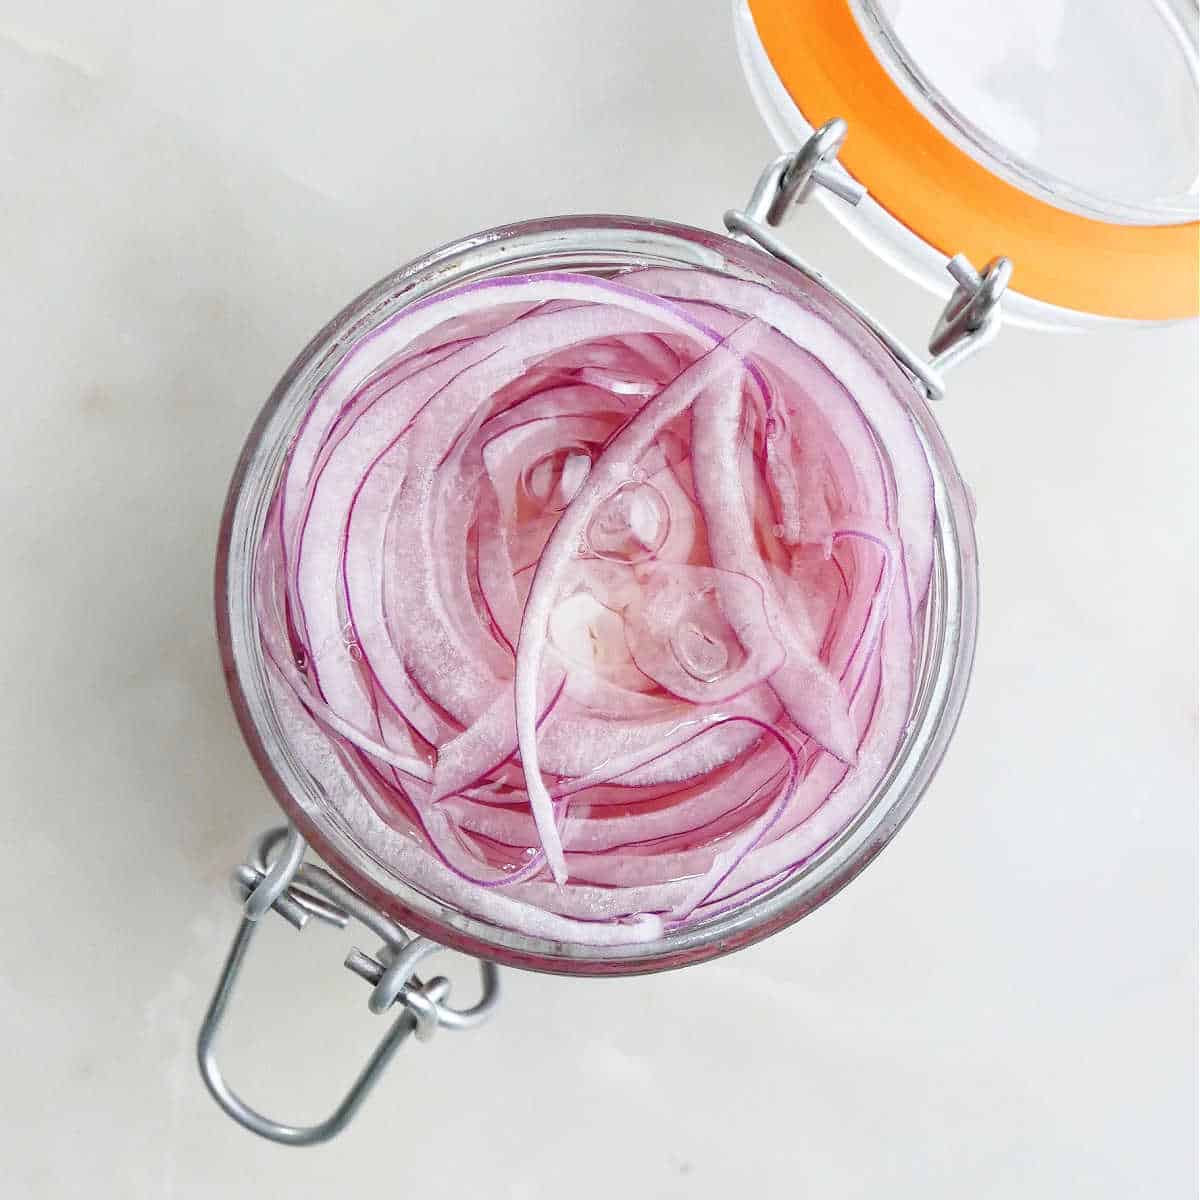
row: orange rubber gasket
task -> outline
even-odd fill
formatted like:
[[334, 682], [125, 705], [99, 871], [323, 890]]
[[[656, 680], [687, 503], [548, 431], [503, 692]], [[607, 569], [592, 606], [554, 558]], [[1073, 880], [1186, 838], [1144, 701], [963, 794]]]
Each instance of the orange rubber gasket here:
[[1068, 212], [1033, 196], [987, 170], [936, 129], [899, 88], [879, 61], [845, 0], [747, 0], [761, 41], [779, 78], [807, 122], [815, 127], [838, 115], [847, 121], [850, 131], [838, 159], [870, 191], [872, 198], [913, 233], [946, 255], [963, 252], [978, 266], [1003, 253], [1014, 262], [1013, 289], [1048, 304], [1104, 316], [1146, 320], [1176, 319], [1200, 315], [1200, 222], [1149, 227], [1115, 224]]

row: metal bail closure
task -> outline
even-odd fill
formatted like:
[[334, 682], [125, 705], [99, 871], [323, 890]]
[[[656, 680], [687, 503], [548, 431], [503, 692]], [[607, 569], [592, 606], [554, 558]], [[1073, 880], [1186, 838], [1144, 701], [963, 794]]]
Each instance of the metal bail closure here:
[[803, 202], [819, 185], [854, 206], [868, 196], [868, 190], [846, 173], [835, 161], [849, 130], [845, 121], [836, 117], [815, 131], [796, 152], [775, 158], [761, 173], [745, 209], [727, 211], [723, 219], [728, 232], [741, 240], [751, 242], [797, 270], [829, 292], [866, 324], [930, 400], [942, 399], [946, 390], [942, 372], [960, 363], [991, 340], [997, 329], [995, 313], [1013, 272], [1008, 258], [995, 258], [978, 274], [964, 255], [957, 254], [947, 261], [947, 270], [957, 285], [936, 323], [929, 342], [930, 359], [924, 359], [772, 233], [795, 203]]
[[[293, 827], [277, 827], [257, 837], [247, 862], [233, 872], [233, 881], [244, 901], [242, 919], [197, 1038], [199, 1070], [210, 1093], [225, 1112], [244, 1127], [264, 1138], [288, 1145], [311, 1145], [329, 1140], [347, 1125], [401, 1044], [414, 1032], [420, 1041], [428, 1041], [438, 1028], [469, 1029], [488, 1019], [499, 997], [499, 979], [496, 965], [480, 960], [481, 997], [471, 1008], [457, 1009], [447, 1003], [451, 983], [441, 976], [423, 982], [414, 972], [420, 961], [445, 948], [430, 939], [411, 936], [329, 872], [303, 861], [307, 845]], [[261, 918], [272, 909], [299, 930], [314, 916], [343, 929], [353, 917], [384, 942], [375, 958], [355, 949], [346, 957], [345, 967], [374, 985], [368, 1003], [371, 1011], [381, 1015], [397, 1004], [401, 1010], [334, 1112], [319, 1124], [300, 1126], [282, 1124], [254, 1110], [229, 1087], [215, 1057], [215, 1044], [240, 970]]]
[[987, 264], [982, 273], [977, 273], [963, 254], [955, 254], [947, 264], [947, 271], [958, 285], [936, 323], [928, 344], [933, 364], [943, 370], [961, 361], [991, 340], [996, 331], [995, 313], [1012, 274], [1012, 263], [1006, 258], [996, 258]]

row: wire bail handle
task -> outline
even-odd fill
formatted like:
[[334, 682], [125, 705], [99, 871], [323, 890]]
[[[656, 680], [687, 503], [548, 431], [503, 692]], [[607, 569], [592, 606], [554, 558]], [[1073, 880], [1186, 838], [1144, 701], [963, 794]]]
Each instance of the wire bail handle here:
[[943, 398], [946, 389], [942, 373], [985, 346], [997, 332], [997, 308], [1011, 278], [1012, 264], [1007, 258], [997, 257], [978, 272], [963, 254], [955, 254], [945, 266], [957, 286], [936, 322], [928, 347], [931, 359], [921, 357], [783, 242], [773, 232], [795, 203], [803, 202], [820, 186], [855, 207], [869, 196], [868, 190], [837, 164], [837, 156], [849, 130], [845, 121], [836, 117], [814, 131], [797, 151], [777, 157], [763, 169], [745, 209], [726, 211], [724, 226], [735, 238], [752, 243], [796, 269], [834, 295], [873, 331], [892, 355], [931, 401]]
[[[445, 948], [428, 938], [411, 936], [329, 872], [303, 861], [308, 846], [294, 827], [269, 829], [255, 840], [247, 862], [234, 869], [233, 882], [244, 901], [242, 918], [199, 1033], [197, 1051], [199, 1070], [212, 1097], [231, 1118], [259, 1136], [287, 1145], [311, 1145], [329, 1140], [347, 1125], [402, 1043], [414, 1032], [419, 1041], [429, 1041], [440, 1027], [461, 1030], [478, 1026], [490, 1016], [499, 998], [499, 973], [494, 964], [480, 959], [481, 997], [475, 1004], [462, 1010], [447, 1003], [451, 983], [442, 975], [423, 982], [415, 973], [420, 962]], [[215, 1045], [237, 979], [253, 937], [265, 915], [273, 910], [300, 931], [312, 916], [342, 929], [354, 918], [384, 942], [374, 958], [355, 948], [343, 965], [372, 985], [367, 1007], [380, 1015], [399, 1005], [400, 1011], [332, 1115], [311, 1126], [287, 1125], [265, 1116], [243, 1101], [229, 1086], [216, 1059]]]

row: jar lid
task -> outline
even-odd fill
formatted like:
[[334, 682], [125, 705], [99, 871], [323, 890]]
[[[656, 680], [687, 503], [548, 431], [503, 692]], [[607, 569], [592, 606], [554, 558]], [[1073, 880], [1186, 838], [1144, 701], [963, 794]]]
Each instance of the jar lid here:
[[781, 144], [792, 148], [823, 122], [841, 116], [850, 129], [838, 162], [870, 192], [861, 212], [840, 215], [867, 242], [913, 276], [930, 282], [933, 260], [944, 279], [944, 258], [961, 252], [978, 264], [1002, 255], [1012, 260], [1018, 315], [1059, 325], [1080, 314], [1158, 322], [1200, 313], [1196, 9], [1192, 0], [1090, 0], [1012, 0], [986, 6], [966, 0], [738, 0], [738, 27], [744, 66], [760, 107]]

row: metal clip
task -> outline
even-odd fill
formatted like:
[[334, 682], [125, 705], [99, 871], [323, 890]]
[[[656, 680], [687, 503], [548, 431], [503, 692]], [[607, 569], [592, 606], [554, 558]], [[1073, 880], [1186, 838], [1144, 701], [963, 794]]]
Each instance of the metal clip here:
[[[265, 1138], [288, 1145], [311, 1145], [331, 1139], [347, 1125], [401, 1044], [414, 1032], [424, 1042], [440, 1027], [465, 1030], [481, 1023], [492, 1013], [499, 996], [499, 974], [493, 963], [480, 961], [482, 997], [468, 1009], [457, 1009], [446, 1003], [451, 984], [442, 976], [424, 982], [415, 975], [416, 965], [443, 947], [427, 938], [414, 938], [330, 873], [303, 860], [307, 845], [294, 828], [282, 827], [268, 831], [255, 840], [248, 862], [234, 870], [234, 882], [244, 899], [243, 916], [200, 1031], [197, 1046], [198, 1065], [207, 1088], [225, 1112], [244, 1127]], [[288, 1125], [270, 1119], [249, 1106], [229, 1087], [215, 1058], [215, 1044], [237, 977], [262, 916], [273, 909], [299, 930], [313, 916], [342, 928], [353, 917], [384, 941], [377, 960], [356, 949], [344, 960], [346, 967], [375, 985], [368, 1004], [372, 1012], [383, 1013], [398, 1004], [401, 1010], [337, 1108], [326, 1120], [311, 1126]]]
[[855, 207], [867, 194], [867, 189], [842, 170], [835, 169], [834, 165], [848, 131], [847, 123], [842, 118], [835, 118], [816, 130], [794, 154], [781, 156], [776, 162], [784, 165], [777, 190], [766, 213], [766, 223], [774, 227], [780, 224], [793, 204], [805, 201], [819, 184]]
[[1011, 276], [1012, 266], [1007, 258], [994, 259], [978, 274], [964, 255], [956, 254], [946, 265], [957, 286], [936, 323], [928, 348], [933, 358], [926, 361], [839, 288], [794, 252], [773, 233], [793, 204], [806, 200], [818, 184], [855, 206], [868, 195], [867, 189], [833, 165], [847, 134], [847, 124], [837, 117], [818, 128], [794, 154], [784, 154], [764, 167], [745, 209], [725, 212], [724, 225], [734, 237], [753, 243], [808, 277], [833, 295], [868, 327], [930, 400], [940, 400], [946, 392], [942, 372], [958, 364], [990, 341], [997, 329], [995, 313]]
[[963, 254], [955, 254], [946, 265], [957, 286], [938, 319], [928, 345], [933, 366], [942, 370], [959, 363], [991, 340], [997, 330], [995, 315], [1001, 298], [1008, 285], [1012, 272], [1012, 263], [1005, 257], [993, 258], [979, 274]]

